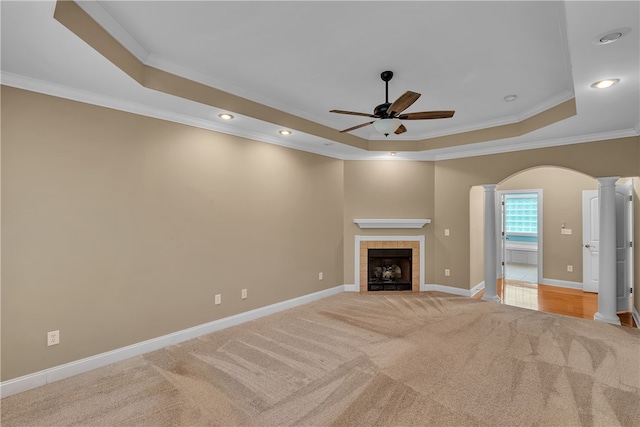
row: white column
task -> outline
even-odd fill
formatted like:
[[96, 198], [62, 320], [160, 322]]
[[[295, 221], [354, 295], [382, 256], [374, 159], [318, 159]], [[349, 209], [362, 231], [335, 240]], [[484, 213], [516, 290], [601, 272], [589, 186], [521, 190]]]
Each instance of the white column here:
[[617, 286], [616, 257], [616, 223], [615, 200], [615, 184], [619, 177], [603, 177], [597, 179], [599, 183], [599, 191], [598, 195], [599, 209], [599, 235], [600, 239], [599, 256], [599, 270], [598, 311], [594, 316], [594, 320], [620, 325], [621, 324], [616, 311]]
[[497, 185], [493, 184], [482, 185], [485, 189], [484, 206], [484, 276], [485, 292], [482, 299], [489, 301], [500, 302], [500, 298], [497, 293], [497, 246], [496, 215], [496, 191]]

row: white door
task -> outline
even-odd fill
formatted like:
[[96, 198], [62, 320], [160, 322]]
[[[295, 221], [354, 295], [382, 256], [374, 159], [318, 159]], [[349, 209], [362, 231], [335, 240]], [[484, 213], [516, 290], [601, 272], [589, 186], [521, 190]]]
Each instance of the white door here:
[[[633, 249], [632, 245], [633, 237], [633, 204], [632, 199], [633, 189], [631, 181], [626, 184], [616, 186], [616, 260], [617, 282], [617, 311], [629, 311], [631, 307], [631, 295], [633, 283]], [[598, 190], [585, 190], [583, 194], [583, 288], [584, 292], [598, 292], [599, 262], [599, 221]]]
[[505, 194], [501, 192], [500, 199], [500, 255], [500, 276], [502, 280], [503, 285], [506, 278], [506, 263], [511, 260], [507, 260], [506, 251], [506, 227]]
[[599, 219], [598, 194], [598, 190], [584, 190], [582, 197], [583, 229], [583, 291], [588, 292], [598, 292], [599, 265]]
[[628, 180], [627, 184], [616, 186], [616, 224], [620, 224], [616, 226], [616, 249], [617, 279], [617, 311], [632, 311], [632, 302], [631, 295], [633, 283], [633, 231], [632, 227], [633, 221], [633, 191], [632, 182]]

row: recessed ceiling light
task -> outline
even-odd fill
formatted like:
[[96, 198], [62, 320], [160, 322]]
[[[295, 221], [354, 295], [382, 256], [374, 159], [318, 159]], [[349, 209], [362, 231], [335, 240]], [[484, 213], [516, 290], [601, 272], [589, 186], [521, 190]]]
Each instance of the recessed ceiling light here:
[[395, 157], [396, 156], [396, 152], [391, 152], [389, 153], [391, 157]]
[[224, 114], [220, 114], [217, 116], [224, 120], [230, 120], [234, 118], [234, 116], [230, 114], [226, 113], [222, 113]]
[[616, 41], [630, 33], [631, 29], [632, 28], [626, 27], [609, 31], [598, 36], [592, 40], [593, 44], [601, 45], [606, 44], [612, 43]]
[[594, 88], [602, 89], [610, 87], [620, 81], [620, 79], [605, 79], [607, 80], [602, 80], [594, 83], [590, 86]]
[[284, 136], [292, 135], [291, 134], [292, 132], [288, 130], [280, 130], [279, 133], [280, 134]]
[[517, 95], [513, 94], [509, 95], [508, 95], [503, 98], [505, 102], [512, 102], [516, 100], [517, 99]]

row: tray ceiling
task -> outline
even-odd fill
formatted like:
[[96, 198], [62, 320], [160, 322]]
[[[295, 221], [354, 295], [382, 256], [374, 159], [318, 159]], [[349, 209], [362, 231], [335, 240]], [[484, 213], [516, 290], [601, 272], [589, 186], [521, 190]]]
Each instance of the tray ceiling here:
[[[345, 159], [387, 158], [390, 151], [397, 152], [395, 159], [440, 159], [621, 137], [640, 134], [639, 2], [434, 2], [257, 2], [122, 1], [116, 2], [78, 2], [77, 11], [59, 10], [54, 18], [56, 2], [2, 2], [2, 83], [220, 131]], [[368, 113], [385, 100], [384, 85], [379, 75], [384, 70], [395, 71], [389, 86], [390, 101], [409, 90], [423, 94], [407, 111], [456, 110], [452, 119], [405, 121], [408, 132], [386, 138], [369, 125], [345, 135], [338, 131], [370, 120], [366, 118], [329, 113], [332, 108]], [[631, 29], [625, 37], [609, 45], [593, 43], [599, 36], [620, 28]], [[620, 78], [618, 85], [604, 91], [590, 88], [591, 83], [604, 78]], [[136, 64], [148, 71], [136, 76], [126, 64]], [[219, 112], [229, 112], [237, 118], [224, 123], [218, 117]], [[119, 45], [105, 48], [104, 37], [116, 39]], [[118, 48], [130, 54], [130, 60], [120, 62]], [[285, 138], [276, 133], [284, 127], [294, 132]], [[503, 100], [507, 95], [518, 95], [513, 103]], [[79, 28], [84, 15], [92, 24]]]

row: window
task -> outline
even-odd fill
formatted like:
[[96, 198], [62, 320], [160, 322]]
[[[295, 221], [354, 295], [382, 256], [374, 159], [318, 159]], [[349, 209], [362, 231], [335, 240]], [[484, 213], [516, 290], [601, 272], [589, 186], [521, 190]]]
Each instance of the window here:
[[509, 194], [505, 195], [505, 230], [507, 233], [538, 234], [538, 205], [537, 194], [533, 193], [522, 193], [520, 194]]

